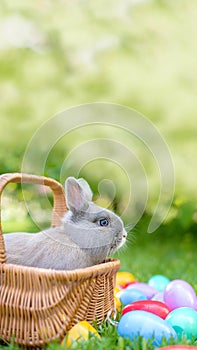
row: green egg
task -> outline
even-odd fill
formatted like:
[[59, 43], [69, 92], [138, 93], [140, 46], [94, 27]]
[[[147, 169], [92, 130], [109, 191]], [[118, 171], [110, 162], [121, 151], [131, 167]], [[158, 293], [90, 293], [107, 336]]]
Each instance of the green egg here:
[[187, 338], [190, 339], [194, 338], [195, 340], [197, 337], [197, 313], [194, 309], [187, 307], [182, 307], [174, 310], [170, 312], [166, 318], [166, 321], [170, 324], [177, 334], [177, 335], [180, 340], [184, 334]]

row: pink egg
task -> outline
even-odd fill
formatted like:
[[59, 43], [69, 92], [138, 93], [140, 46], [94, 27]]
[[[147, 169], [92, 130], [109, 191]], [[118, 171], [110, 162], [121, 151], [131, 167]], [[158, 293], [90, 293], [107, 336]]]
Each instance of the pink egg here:
[[197, 303], [196, 302], [196, 294], [194, 290], [190, 284], [183, 280], [172, 280], [167, 286], [164, 292], [164, 302], [169, 306], [171, 310], [173, 310], [177, 308], [184, 307], [196, 308]]

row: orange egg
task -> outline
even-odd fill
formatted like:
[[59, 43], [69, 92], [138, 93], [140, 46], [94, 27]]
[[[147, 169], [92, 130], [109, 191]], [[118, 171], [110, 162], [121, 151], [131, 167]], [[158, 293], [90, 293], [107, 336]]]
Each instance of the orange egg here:
[[92, 334], [97, 337], [100, 338], [100, 336], [94, 327], [90, 325], [87, 321], [81, 321], [71, 328], [67, 335], [67, 336], [62, 342], [61, 344], [65, 350], [67, 348], [65, 347], [72, 345], [73, 342], [76, 341], [86, 340], [88, 339], [90, 334]]
[[116, 286], [119, 286], [124, 287], [129, 283], [134, 282], [136, 280], [133, 274], [129, 272], [118, 272], [116, 275]]

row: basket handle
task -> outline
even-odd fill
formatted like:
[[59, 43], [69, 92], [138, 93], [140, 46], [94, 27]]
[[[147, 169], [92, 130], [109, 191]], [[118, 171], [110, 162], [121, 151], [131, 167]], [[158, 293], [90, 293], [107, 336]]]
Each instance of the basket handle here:
[[[7, 173], [0, 176], [0, 203], [1, 199], [2, 192], [6, 185], [11, 182], [17, 183], [21, 182], [22, 183], [37, 184], [47, 186], [51, 188], [53, 192], [54, 201], [52, 217], [51, 226], [59, 226], [61, 223], [61, 219], [65, 213], [67, 209], [66, 204], [64, 188], [60, 183], [53, 179], [43, 176], [34, 175], [22, 173]], [[2, 232], [1, 219], [1, 209], [0, 211], [0, 264], [6, 262], [6, 257], [5, 246]]]

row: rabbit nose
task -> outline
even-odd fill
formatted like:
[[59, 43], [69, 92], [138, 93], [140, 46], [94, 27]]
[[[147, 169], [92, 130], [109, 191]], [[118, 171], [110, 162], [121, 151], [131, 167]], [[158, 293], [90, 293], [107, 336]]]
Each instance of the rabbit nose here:
[[123, 238], [127, 238], [127, 233], [124, 229], [123, 234]]

